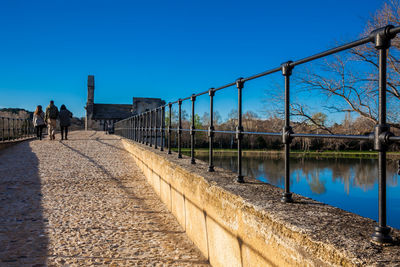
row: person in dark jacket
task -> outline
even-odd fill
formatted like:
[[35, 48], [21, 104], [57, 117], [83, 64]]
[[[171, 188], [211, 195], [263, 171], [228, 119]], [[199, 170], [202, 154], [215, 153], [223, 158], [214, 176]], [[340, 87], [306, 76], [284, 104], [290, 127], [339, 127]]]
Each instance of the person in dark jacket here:
[[59, 118], [61, 131], [61, 140], [68, 140], [68, 128], [71, 124], [72, 113], [68, 110], [67, 109], [65, 105], [61, 105], [59, 115], [58, 114]]

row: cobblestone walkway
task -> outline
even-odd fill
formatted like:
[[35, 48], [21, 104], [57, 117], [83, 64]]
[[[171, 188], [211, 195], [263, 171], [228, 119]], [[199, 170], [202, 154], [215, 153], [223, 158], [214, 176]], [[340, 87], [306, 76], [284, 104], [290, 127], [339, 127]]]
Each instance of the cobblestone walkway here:
[[89, 266], [93, 265], [112, 266], [208, 266], [207, 261], [193, 245], [175, 219], [168, 211], [147, 183], [143, 175], [133, 161], [130, 154], [124, 151], [117, 137], [106, 135], [100, 132], [71, 132], [69, 141], [49, 140], [25, 142], [0, 152], [0, 266]]

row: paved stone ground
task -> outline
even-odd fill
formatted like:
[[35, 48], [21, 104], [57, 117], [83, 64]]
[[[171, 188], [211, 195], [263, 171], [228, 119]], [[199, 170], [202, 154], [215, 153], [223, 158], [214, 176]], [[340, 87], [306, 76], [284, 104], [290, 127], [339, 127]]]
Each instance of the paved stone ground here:
[[0, 266], [89, 266], [93, 265], [112, 266], [208, 266], [208, 262], [188, 238], [173, 216], [159, 199], [129, 155], [122, 147], [118, 137], [106, 135], [100, 132], [81, 132], [71, 132], [69, 141], [49, 140], [25, 142], [4, 150], [0, 151]]

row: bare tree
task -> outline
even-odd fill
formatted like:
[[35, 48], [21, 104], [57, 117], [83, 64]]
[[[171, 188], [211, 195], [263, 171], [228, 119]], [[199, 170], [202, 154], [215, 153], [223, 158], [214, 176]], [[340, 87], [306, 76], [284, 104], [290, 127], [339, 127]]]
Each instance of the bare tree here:
[[[339, 112], [354, 113], [361, 117], [365, 118], [375, 124], [377, 123], [378, 73], [377, 52], [373, 44], [368, 44], [351, 49], [348, 53], [336, 54], [332, 57], [323, 60], [317, 69], [308, 69], [299, 76], [297, 80], [304, 90], [311, 92], [319, 92], [326, 96], [327, 101], [324, 107], [330, 112]], [[399, 109], [400, 99], [400, 41], [397, 36], [392, 42], [388, 59], [387, 101], [388, 105], [388, 121], [394, 127], [400, 129]], [[400, 5], [398, 0], [391, 0], [383, 5], [368, 22], [365, 30], [362, 36], [369, 34], [374, 29], [390, 24], [400, 25]], [[293, 115], [299, 116], [314, 124], [319, 128], [327, 131], [333, 133], [331, 129], [313, 119], [313, 115], [306, 111], [307, 109], [304, 105], [296, 104], [292, 104], [292, 111]]]

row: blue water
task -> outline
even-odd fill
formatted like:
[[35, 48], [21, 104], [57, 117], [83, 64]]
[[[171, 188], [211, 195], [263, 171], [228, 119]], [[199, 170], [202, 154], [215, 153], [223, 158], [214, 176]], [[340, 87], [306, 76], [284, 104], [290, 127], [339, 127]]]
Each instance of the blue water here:
[[[378, 171], [376, 159], [349, 159], [345, 158], [335, 159], [321, 159], [309, 158], [301, 159], [291, 158], [290, 162], [291, 168], [291, 191], [293, 192], [316, 200], [372, 219], [378, 221]], [[253, 177], [261, 181], [270, 183], [281, 188], [284, 188], [284, 161], [281, 159], [272, 159], [260, 157], [243, 157], [243, 175]], [[389, 226], [400, 229], [400, 195], [399, 176], [397, 173], [397, 164], [393, 161], [389, 161], [387, 167], [387, 221]], [[237, 170], [236, 156], [224, 156], [216, 155], [214, 161], [216, 166], [235, 171]], [[208, 160], [207, 156], [198, 156], [199, 159]]]

